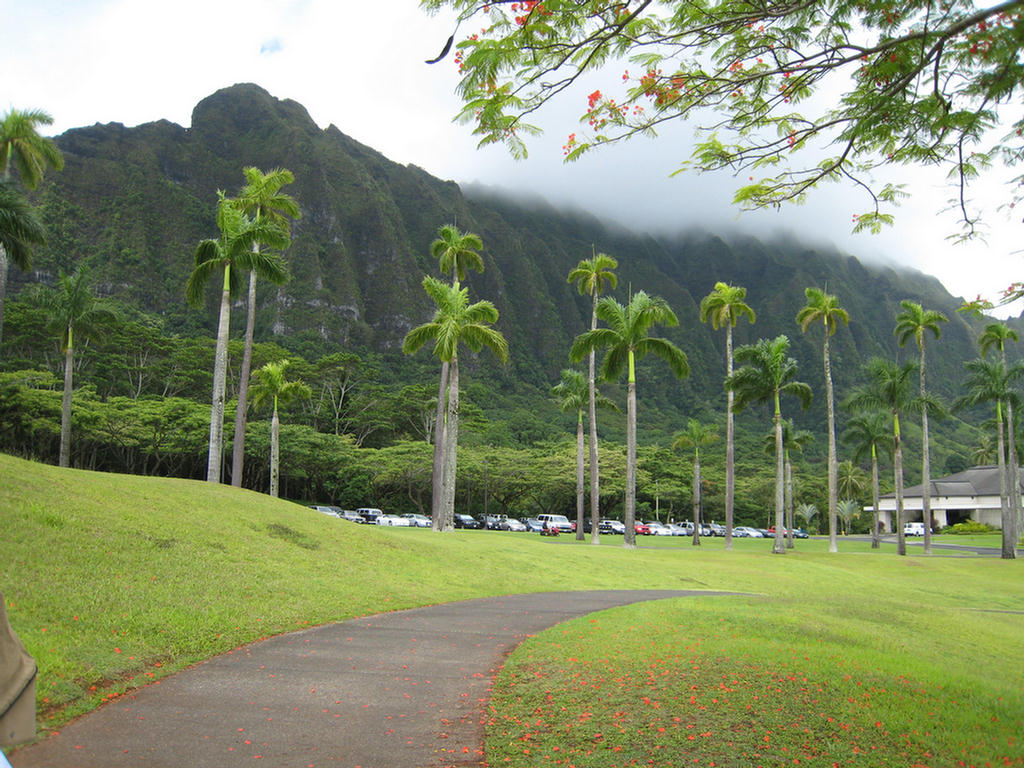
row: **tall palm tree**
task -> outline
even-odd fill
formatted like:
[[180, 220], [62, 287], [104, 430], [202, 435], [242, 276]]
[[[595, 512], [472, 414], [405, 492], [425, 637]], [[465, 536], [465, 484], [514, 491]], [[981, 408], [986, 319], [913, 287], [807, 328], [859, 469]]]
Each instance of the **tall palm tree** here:
[[[294, 178], [290, 171], [278, 168], [266, 173], [254, 167], [247, 167], [242, 170], [247, 182], [234, 202], [237, 207], [256, 221], [264, 220], [274, 224], [285, 233], [289, 232], [291, 219], [301, 218], [301, 212], [295, 200], [290, 196], [279, 191], [284, 185], [293, 183]], [[247, 303], [247, 317], [242, 362], [240, 374], [234, 433], [231, 482], [234, 487], [241, 487], [244, 463], [244, 448], [248, 403], [248, 386], [251, 370], [255, 318], [257, 274], [256, 270], [250, 270]], [[262, 243], [256, 240], [251, 248], [258, 254]]]
[[854, 452], [853, 461], [860, 462], [869, 456], [871, 461], [871, 472], [873, 511], [872, 548], [880, 548], [879, 509], [880, 488], [879, 483], [879, 453], [887, 453], [891, 458], [893, 450], [893, 441], [888, 427], [886, 414], [878, 409], [873, 411], [859, 413], [848, 420], [846, 428], [841, 437], [843, 443], [852, 447]]
[[828, 449], [828, 467], [827, 471], [829, 535], [829, 552], [838, 552], [836, 536], [836, 506], [838, 502], [837, 489], [837, 464], [835, 410], [829, 344], [840, 322], [849, 324], [849, 314], [839, 306], [838, 298], [819, 289], [808, 286], [805, 290], [807, 304], [797, 313], [796, 320], [804, 333], [814, 324], [821, 323], [823, 327], [823, 353], [827, 415]]
[[[1015, 411], [1011, 403], [1007, 403], [1007, 439], [1008, 447], [1010, 503], [1015, 515], [1018, 534], [1024, 527], [1024, 512], [1022, 508], [1020, 486], [1020, 463], [1018, 454], [1015, 430], [1016, 426]], [[1006, 346], [1007, 341], [1019, 341], [1018, 333], [1002, 323], [993, 323], [986, 326], [978, 340], [980, 350], [983, 357], [992, 349], [998, 349], [1003, 367], [1007, 367]]]
[[256, 270], [262, 278], [278, 284], [288, 279], [288, 272], [282, 260], [275, 254], [252, 249], [255, 242], [261, 243], [275, 249], [285, 249], [290, 242], [288, 235], [267, 219], [257, 221], [248, 217], [229, 199], [219, 192], [217, 223], [220, 230], [220, 238], [203, 240], [197, 247], [194, 258], [195, 266], [186, 284], [186, 297], [192, 305], [197, 306], [202, 302], [205, 286], [215, 274], [222, 273], [222, 283], [214, 371], [208, 461], [207, 482], [221, 482], [221, 464], [223, 445], [223, 425], [226, 387], [227, 353], [230, 319], [230, 298], [239, 294], [241, 280], [239, 276], [249, 270]]
[[788, 356], [789, 340], [784, 334], [770, 340], [762, 339], [753, 345], [742, 346], [736, 350], [735, 360], [744, 365], [725, 379], [725, 386], [735, 393], [734, 409], [739, 413], [749, 404], [768, 403], [772, 406], [775, 437], [776, 474], [775, 483], [775, 539], [772, 551], [777, 554], [784, 554], [786, 549], [783, 539], [784, 519], [784, 452], [783, 429], [780, 399], [783, 394], [795, 396], [803, 408], [809, 407], [812, 399], [811, 388], [805, 383], [796, 380], [797, 362]]
[[855, 410], [865, 410], [884, 409], [891, 414], [896, 512], [897, 549], [899, 555], [906, 555], [906, 544], [903, 527], [904, 520], [902, 444], [900, 422], [900, 414], [918, 404], [911, 392], [911, 378], [918, 365], [910, 361], [902, 365], [879, 358], [872, 358], [865, 366], [869, 379], [868, 383], [857, 388], [846, 401], [846, 407]]
[[253, 390], [253, 408], [259, 408], [268, 401], [272, 403], [271, 437], [270, 446], [270, 474], [269, 495], [277, 498], [279, 494], [280, 458], [279, 444], [280, 426], [278, 408], [287, 404], [296, 397], [308, 397], [312, 394], [309, 386], [300, 381], [286, 381], [285, 370], [291, 363], [287, 360], [265, 364], [253, 374], [256, 381]]
[[964, 383], [968, 392], [953, 405], [957, 409], [974, 406], [983, 403], [994, 403], [997, 440], [997, 460], [1000, 483], [1002, 541], [1002, 558], [1013, 560], [1016, 556], [1016, 545], [1018, 538], [1016, 515], [1011, 499], [1010, 483], [1014, 475], [1007, 466], [1004, 434], [1004, 406], [1013, 402], [1020, 403], [1019, 395], [1013, 388], [1014, 383], [1024, 377], [1024, 365], [1018, 363], [1007, 369], [1001, 361], [992, 362], [982, 358], [964, 363], [968, 373]]
[[679, 323], [677, 317], [662, 298], [651, 296], [640, 290], [625, 307], [610, 297], [604, 297], [598, 302], [597, 316], [609, 326], [585, 332], [575, 339], [570, 351], [570, 360], [578, 363], [592, 350], [607, 348], [601, 371], [603, 379], [614, 380], [627, 371], [627, 449], [624, 547], [635, 549], [636, 460], [636, 362], [653, 353], [665, 360], [676, 378], [688, 376], [689, 368], [685, 353], [668, 340], [647, 335], [653, 325], [675, 326]]
[[[580, 294], [591, 296], [592, 302], [591, 331], [597, 328], [597, 310], [598, 300], [606, 285], [614, 290], [617, 285], [617, 277], [613, 270], [618, 267], [618, 261], [605, 253], [594, 253], [592, 259], [581, 260], [568, 276], [568, 283], [575, 283]], [[591, 544], [599, 544], [600, 495], [599, 481], [598, 442], [596, 420], [597, 397], [595, 371], [595, 350], [591, 350], [588, 356], [589, 426], [590, 503], [591, 519]]]
[[429, 341], [434, 341], [433, 353], [442, 361], [449, 364], [441, 494], [441, 506], [434, 522], [434, 530], [453, 530], [454, 501], [458, 431], [459, 388], [458, 345], [463, 343], [476, 353], [486, 346], [504, 362], [508, 354], [507, 342], [502, 335], [491, 327], [498, 320], [498, 311], [490, 301], [481, 301], [469, 304], [467, 289], [449, 286], [434, 278], [424, 277], [423, 287], [438, 307], [432, 321], [409, 331], [403, 342], [403, 353], [413, 354]]
[[904, 311], [897, 316], [894, 332], [901, 347], [912, 337], [919, 351], [919, 373], [921, 408], [922, 438], [922, 510], [924, 525], [924, 554], [931, 554], [930, 461], [930, 447], [926, 385], [925, 346], [926, 333], [932, 332], [937, 340], [941, 335], [941, 328], [939, 324], [949, 321], [942, 313], [934, 310], [926, 310], [919, 304], [905, 299], [901, 304]]
[[[482, 239], [473, 232], [460, 232], [455, 225], [444, 225], [439, 228], [437, 239], [432, 242], [430, 249], [432, 257], [437, 260], [442, 274], [451, 276], [453, 288], [459, 289], [468, 268], [482, 273], [484, 265], [479, 252], [483, 247]], [[442, 361], [435, 418], [432, 481], [432, 525], [435, 531], [441, 529], [441, 516], [442, 484], [444, 475], [446, 394], [449, 377], [449, 362]]]
[[[22, 184], [29, 189], [34, 189], [41, 180], [47, 167], [60, 171], [64, 166], [63, 156], [51, 139], [39, 136], [38, 126], [53, 124], [53, 118], [43, 110], [19, 110], [11, 109], [0, 118], [0, 173], [4, 182], [9, 182], [12, 168], [17, 168]], [[9, 265], [12, 260], [19, 269], [27, 269], [30, 262], [25, 258], [26, 254], [22, 252], [16, 255], [7, 251], [8, 242], [0, 241], [0, 341], [2, 341], [4, 306]]]
[[[584, 422], [583, 415], [588, 399], [588, 385], [582, 372], [570, 369], [562, 370], [560, 383], [552, 387], [551, 393], [556, 399], [562, 411], [575, 411], [577, 418], [577, 455], [576, 476], [577, 486], [576, 495], [577, 503], [576, 540], [584, 540], [585, 478], [584, 443]], [[619, 410], [612, 401], [598, 394], [596, 400], [597, 406]]]
[[[795, 498], [791, 455], [791, 451], [803, 451], [804, 446], [814, 439], [814, 435], [810, 431], [796, 428], [792, 419], [783, 419], [784, 478], [784, 495], [786, 538], [786, 549], [794, 549], [794, 539], [793, 535], [794, 523], [794, 502]], [[775, 443], [774, 429], [765, 435], [764, 446], [765, 453], [771, 454], [774, 450]]]
[[61, 270], [56, 288], [42, 291], [40, 299], [49, 316], [47, 331], [60, 335], [62, 351], [64, 355], [64, 385], [62, 401], [61, 428], [59, 455], [59, 466], [68, 468], [70, 461], [71, 416], [75, 343], [99, 339], [104, 326], [114, 318], [113, 313], [101, 305], [92, 293], [88, 269], [81, 267], [69, 277]]
[[700, 546], [700, 515], [701, 493], [700, 446], [712, 443], [718, 439], [717, 426], [702, 423], [692, 418], [688, 420], [686, 430], [676, 433], [670, 447], [674, 450], [693, 448], [694, 460], [692, 497], [693, 499], [693, 519], [694, 529], [692, 542], [693, 546]]
[[[755, 311], [745, 303], [746, 289], [742, 287], [731, 286], [723, 282], [717, 282], [712, 292], [702, 299], [700, 307], [700, 318], [702, 323], [710, 320], [713, 329], [726, 328], [726, 377], [731, 376], [733, 372], [733, 348], [732, 330], [745, 315], [750, 323], [754, 323], [756, 318]], [[725, 549], [732, 549], [732, 533], [734, 509], [735, 481], [734, 449], [735, 445], [734, 424], [734, 392], [727, 389], [726, 434], [725, 537]]]

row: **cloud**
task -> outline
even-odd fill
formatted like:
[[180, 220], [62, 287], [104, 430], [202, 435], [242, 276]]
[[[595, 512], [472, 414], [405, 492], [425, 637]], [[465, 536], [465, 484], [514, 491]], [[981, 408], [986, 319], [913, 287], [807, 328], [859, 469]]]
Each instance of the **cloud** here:
[[262, 43], [260, 49], [260, 54], [275, 54], [282, 50], [284, 46], [283, 41], [279, 38], [275, 37]]

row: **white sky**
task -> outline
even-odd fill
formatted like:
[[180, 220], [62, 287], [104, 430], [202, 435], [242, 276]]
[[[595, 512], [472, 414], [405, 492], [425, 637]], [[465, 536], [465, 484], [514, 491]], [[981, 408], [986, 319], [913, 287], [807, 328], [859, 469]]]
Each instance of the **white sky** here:
[[736, 182], [730, 175], [668, 176], [686, 156], [688, 128], [682, 124], [654, 140], [641, 139], [591, 154], [573, 165], [563, 164], [561, 147], [569, 133], [580, 129], [575, 121], [590, 87], [613, 91], [619, 76], [588, 80], [575, 96], [537, 117], [546, 134], [530, 144], [530, 159], [516, 163], [501, 146], [478, 150], [469, 127], [451, 122], [460, 105], [454, 91], [458, 77], [452, 58], [428, 67], [423, 60], [437, 56], [453, 28], [450, 15], [426, 16], [414, 0], [187, 0], [161, 4], [147, 0], [0, 0], [6, 33], [0, 45], [0, 108], [43, 108], [54, 116], [53, 134], [96, 123], [118, 122], [131, 126], [164, 118], [188, 127], [195, 104], [218, 89], [239, 82], [255, 82], [275, 96], [299, 101], [322, 128], [332, 123], [343, 132], [399, 163], [412, 163], [441, 178], [534, 192], [554, 203], [566, 202], [637, 229], [701, 227], [714, 231], [738, 228], [764, 237], [783, 230], [811, 243], [826, 241], [861, 259], [903, 264], [937, 276], [954, 296], [996, 298], [1000, 289], [1024, 276], [1020, 219], [996, 210], [1009, 191], [994, 175], [975, 188], [972, 195], [986, 206], [987, 241], [955, 246], [944, 239], [958, 228], [954, 214], [942, 212], [951, 193], [932, 174], [903, 172], [896, 179], [910, 184], [911, 197], [896, 211], [897, 225], [882, 235], [851, 235], [851, 215], [868, 208], [869, 201], [854, 189], [831, 186], [814, 195], [808, 205], [744, 214], [730, 204]]

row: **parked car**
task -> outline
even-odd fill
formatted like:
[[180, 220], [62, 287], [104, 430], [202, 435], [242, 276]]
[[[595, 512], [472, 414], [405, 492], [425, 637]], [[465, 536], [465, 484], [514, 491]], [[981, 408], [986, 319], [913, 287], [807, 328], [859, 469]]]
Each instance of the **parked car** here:
[[337, 515], [333, 508], [329, 506], [323, 505], [310, 505], [309, 508], [313, 510], [329, 516], [336, 517]]
[[634, 525], [635, 533], [638, 535], [651, 535], [651, 530], [649, 526], [642, 522], [635, 522]]
[[377, 508], [360, 508], [355, 511], [364, 518], [365, 522], [372, 524], [376, 523], [377, 518], [383, 514], [383, 511]]
[[669, 536], [673, 535], [672, 530], [667, 526], [659, 521], [646, 521], [646, 525], [650, 530], [650, 535], [665, 536]]
[[523, 518], [521, 522], [523, 523], [529, 533], [530, 532], [539, 533], [543, 531], [544, 525], [538, 518]]
[[359, 524], [366, 523], [366, 519], [353, 510], [342, 510], [338, 516], [342, 519]]
[[379, 526], [406, 527], [410, 527], [410, 521], [406, 518], [401, 516], [389, 514], [381, 514], [375, 519], [375, 524]]
[[687, 535], [687, 530], [682, 524], [678, 523], [668, 523], [667, 526], [671, 532], [672, 536], [683, 536]]
[[467, 514], [455, 514], [453, 517], [453, 523], [455, 528], [468, 529], [482, 529], [483, 525], [478, 520]]
[[431, 520], [429, 517], [416, 513], [407, 513], [401, 516], [409, 520], [409, 524], [414, 527], [423, 527], [427, 528], [431, 527]]
[[758, 529], [747, 526], [737, 526], [733, 529], [735, 535], [739, 537], [764, 538], [764, 534]]
[[711, 531], [712, 536], [720, 537], [724, 537], [726, 532], [725, 526], [717, 523], [712, 522], [709, 526]]
[[501, 525], [505, 518], [505, 515], [481, 515], [478, 519], [487, 530], [501, 530]]
[[601, 519], [598, 526], [599, 533], [606, 534], [611, 534], [624, 535], [625, 531], [625, 526], [621, 521], [612, 519]]
[[546, 524], [546, 527], [554, 527], [558, 532], [567, 533], [571, 533], [575, 531], [575, 524], [569, 521], [565, 515], [553, 514], [541, 514], [536, 517], [542, 524]]
[[904, 526], [904, 536], [924, 536], [925, 534], [924, 522], [907, 522]]
[[502, 530], [517, 532], [523, 532], [527, 531], [527, 526], [520, 521], [514, 518], [505, 518], [501, 521], [500, 528]]

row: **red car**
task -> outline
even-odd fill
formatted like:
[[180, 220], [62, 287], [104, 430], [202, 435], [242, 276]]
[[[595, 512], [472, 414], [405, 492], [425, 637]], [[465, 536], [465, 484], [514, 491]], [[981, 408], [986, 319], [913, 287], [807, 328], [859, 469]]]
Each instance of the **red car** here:
[[634, 525], [636, 535], [651, 535], [651, 530], [647, 524], [640, 522], [636, 522]]

